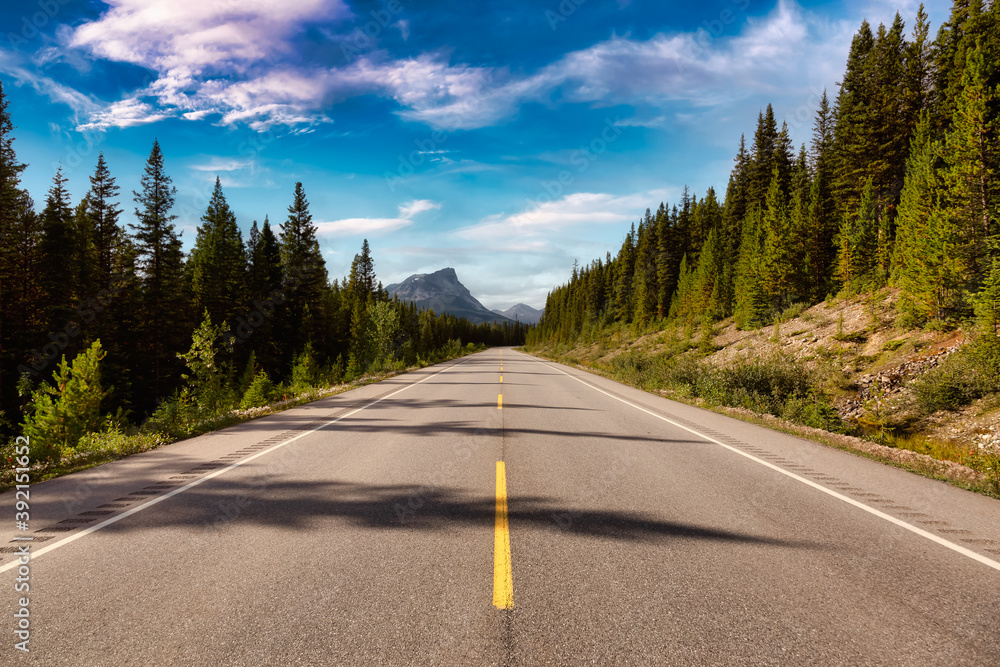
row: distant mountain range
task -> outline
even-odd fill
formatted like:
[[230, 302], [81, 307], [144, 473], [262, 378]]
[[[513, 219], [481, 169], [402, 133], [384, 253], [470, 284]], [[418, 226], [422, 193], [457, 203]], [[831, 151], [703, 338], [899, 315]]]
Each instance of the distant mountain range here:
[[537, 324], [539, 321], [544, 311], [536, 309], [522, 303], [519, 303], [504, 311], [497, 309], [491, 311], [509, 319], [528, 324]]
[[[400, 283], [390, 285], [385, 288], [391, 296], [398, 296], [400, 300], [410, 301], [416, 304], [418, 308], [429, 308], [439, 314], [448, 313], [465, 318], [474, 323], [512, 321], [505, 314], [489, 310], [478, 301], [458, 279], [456, 272], [453, 268], [446, 268], [433, 273], [412, 275]], [[521, 318], [522, 323], [528, 321]]]

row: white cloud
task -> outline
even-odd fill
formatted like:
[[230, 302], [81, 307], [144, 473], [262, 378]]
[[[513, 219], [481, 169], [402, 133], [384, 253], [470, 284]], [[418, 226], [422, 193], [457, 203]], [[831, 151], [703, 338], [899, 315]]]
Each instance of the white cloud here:
[[37, 73], [18, 63], [22, 60], [17, 53], [0, 48], [0, 71], [9, 75], [17, 85], [28, 85], [38, 93], [57, 103], [63, 104], [69, 107], [77, 117], [86, 117], [99, 111], [101, 107], [99, 101], [51, 78]]
[[[294, 40], [309, 23], [336, 21], [350, 12], [343, 0], [289, 0], [278, 4], [267, 0], [107, 0], [111, 8], [97, 20], [76, 27], [68, 43], [104, 58], [132, 63], [155, 70], [157, 79], [147, 87], [130, 95], [136, 102], [155, 103], [156, 107], [129, 103], [130, 115], [119, 109], [97, 112], [88, 127], [125, 126], [175, 116], [195, 121], [217, 113], [221, 125], [243, 124], [260, 131], [276, 125], [307, 128], [328, 121], [327, 110], [344, 99], [374, 93], [397, 101], [400, 117], [447, 130], [472, 129], [497, 124], [513, 117], [524, 102], [563, 101], [604, 105], [628, 104], [653, 111], [647, 117], [658, 118], [663, 105], [676, 100], [703, 107], [738, 100], [758, 93], [795, 95], [836, 80], [855, 26], [823, 20], [790, 0], [781, 0], [765, 18], [747, 18], [740, 35], [714, 39], [703, 29], [693, 33], [659, 34], [645, 41], [618, 36], [568, 54], [530, 74], [515, 75], [505, 69], [450, 62], [446, 52], [434, 52], [392, 61], [381, 50], [359, 57], [346, 67], [333, 69], [293, 62]], [[404, 37], [409, 26], [398, 24]], [[138, 114], [146, 109], [145, 121]]]
[[167, 118], [170, 114], [157, 111], [149, 104], [134, 98], [127, 98], [112, 104], [104, 110], [92, 114], [89, 122], [77, 126], [77, 130], [81, 131], [94, 130], [102, 130], [112, 127], [124, 128], [152, 123]]
[[253, 160], [236, 160], [229, 158], [215, 157], [213, 156], [207, 163], [201, 164], [190, 165], [190, 168], [196, 171], [207, 172], [228, 172], [251, 168], [253, 165]]
[[97, 20], [80, 25], [71, 36], [71, 45], [85, 47], [100, 57], [153, 68], [160, 72], [191, 76], [215, 70], [224, 65], [227, 71], [242, 69], [268, 56], [288, 50], [290, 41], [307, 22], [344, 17], [350, 12], [342, 0], [214, 0], [103, 0], [111, 8]]
[[351, 218], [328, 222], [322, 222], [316, 223], [318, 234], [334, 236], [349, 235], [360, 235], [384, 233], [399, 230], [412, 224], [414, 217], [424, 212], [441, 208], [441, 204], [430, 200], [414, 200], [398, 206], [399, 214], [396, 218]]
[[460, 229], [455, 232], [458, 237], [469, 240], [503, 239], [523, 243], [532, 237], [545, 237], [563, 233], [567, 228], [588, 226], [619, 225], [638, 218], [645, 209], [664, 199], [668, 193], [664, 189], [621, 196], [604, 193], [574, 193], [558, 199], [533, 203], [522, 211], [511, 215], [502, 214], [485, 218], [480, 223]]
[[420, 213], [441, 208], [441, 204], [430, 200], [422, 199], [424, 200], [415, 200], [399, 206], [400, 217], [409, 219]]
[[[293, 52], [292, 40], [308, 23], [345, 17], [350, 12], [343, 0], [287, 0], [277, 3], [267, 0], [104, 0], [111, 8], [98, 19], [81, 25], [65, 38], [68, 46], [85, 49], [100, 58], [139, 65], [156, 71], [158, 78], [145, 89], [132, 93], [135, 99], [154, 98], [163, 111], [150, 110], [146, 122], [152, 122], [181, 111], [186, 119], [197, 120], [212, 112], [236, 114], [222, 123], [244, 121], [260, 130], [277, 122], [290, 125], [314, 122], [314, 118], [295, 103], [294, 92], [280, 87], [269, 75], [280, 76], [280, 72], [272, 71], [272, 63]], [[274, 89], [273, 94], [251, 106], [217, 99], [215, 94], [234, 88], [233, 78], [269, 82]], [[126, 126], [140, 122], [135, 114], [118, 123], [119, 114], [105, 114], [87, 125], [95, 127]], [[261, 115], [273, 118], [273, 122], [259, 119]]]

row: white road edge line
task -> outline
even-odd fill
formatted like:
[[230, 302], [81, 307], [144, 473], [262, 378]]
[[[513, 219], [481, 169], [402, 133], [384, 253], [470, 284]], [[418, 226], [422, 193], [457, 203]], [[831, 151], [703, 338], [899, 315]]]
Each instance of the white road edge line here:
[[[444, 369], [367, 404], [282, 442], [189, 483], [94, 525], [84, 529], [52, 544], [30, 553], [32, 560], [134, 514], [236, 468], [255, 459], [270, 453], [312, 433], [345, 419], [389, 398], [451, 370], [465, 362], [463, 360]], [[0, 567], [0, 573], [10, 570], [21, 564], [16, 560]]]
[[782, 474], [894, 524], [996, 570], [1000, 571], [1000, 562], [994, 560], [883, 512], [777, 466], [741, 450], [724, 443], [698, 431], [684, 426], [670, 419], [603, 390], [575, 376], [545, 362], [540, 363], [555, 370], [598, 392], [656, 418], [664, 421]]

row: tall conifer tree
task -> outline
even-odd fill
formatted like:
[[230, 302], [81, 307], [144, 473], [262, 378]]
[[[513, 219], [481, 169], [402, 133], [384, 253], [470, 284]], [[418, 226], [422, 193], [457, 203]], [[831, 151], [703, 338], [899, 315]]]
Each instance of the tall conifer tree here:
[[184, 263], [181, 240], [172, 222], [177, 218], [171, 211], [175, 200], [176, 190], [164, 168], [164, 158], [158, 143], [155, 139], [140, 181], [141, 191], [133, 191], [137, 224], [129, 226], [133, 229], [141, 284], [141, 296], [136, 335], [141, 364], [139, 389], [144, 395], [140, 397], [140, 406], [148, 409], [156, 398], [164, 397], [176, 386], [182, 366], [176, 355], [186, 349], [193, 321], [183, 279]]

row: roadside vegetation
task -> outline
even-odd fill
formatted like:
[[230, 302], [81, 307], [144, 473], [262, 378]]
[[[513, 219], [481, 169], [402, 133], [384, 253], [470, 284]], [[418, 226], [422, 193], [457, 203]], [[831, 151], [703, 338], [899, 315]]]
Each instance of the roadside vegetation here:
[[[181, 357], [188, 363], [183, 385], [141, 424], [130, 424], [121, 413], [101, 415], [100, 405], [114, 390], [101, 386], [100, 361], [106, 357], [99, 340], [70, 363], [63, 359], [50, 381], [32, 388], [22, 434], [29, 438], [33, 482], [67, 474], [180, 440], [271, 414], [381, 380], [406, 371], [484, 350], [487, 346], [470, 343], [464, 346], [454, 338], [425, 358], [417, 357], [412, 364], [389, 355], [380, 358], [365, 372], [347, 370], [340, 365], [320, 366], [309, 346], [296, 360], [288, 380], [274, 383], [252, 356], [239, 379], [219, 360], [223, 333], [207, 318], [195, 332], [191, 348]], [[0, 446], [0, 460], [5, 464], [0, 473], [0, 491], [14, 485], [14, 438]]]
[[[0, 460], [10, 463], [11, 444], [22, 435], [31, 439], [31, 462], [43, 476], [83, 467], [203, 432], [391, 374], [494, 345], [523, 344], [527, 326], [517, 322], [479, 323], [391, 298], [376, 277], [374, 256], [366, 238], [351, 263], [349, 275], [333, 280], [326, 267], [304, 187], [295, 182], [284, 222], [272, 227], [267, 213], [261, 210], [262, 226], [254, 219], [245, 239], [218, 177], [199, 221], [191, 252], [185, 253], [177, 225], [176, 190], [168, 173], [165, 152], [155, 139], [142, 173], [129, 175], [136, 188], [127, 204], [103, 154], [98, 155], [86, 195], [74, 203], [61, 167], [56, 170], [40, 211], [20, 180], [26, 166], [16, 158], [13, 115], [0, 79]], [[124, 224], [122, 213], [134, 204], [134, 224]]]
[[[662, 201], [628, 229], [617, 252], [573, 268], [569, 280], [549, 293], [541, 323], [527, 334], [527, 350], [591, 367], [630, 384], [703, 404], [767, 417], [845, 437], [860, 436], [880, 446], [909, 448], [975, 467], [985, 487], [996, 483], [1000, 436], [997, 334], [1000, 308], [1000, 192], [995, 185], [1000, 162], [1000, 3], [955, 2], [948, 20], [935, 33], [922, 6], [908, 31], [902, 16], [876, 28], [864, 21], [855, 35], [835, 96], [822, 95], [815, 107], [811, 142], [797, 146], [771, 106], [758, 112], [756, 126], [739, 140], [729, 182], [698, 195], [685, 188], [673, 207]], [[968, 421], [972, 411], [981, 422], [981, 433], [947, 432], [953, 412]], [[934, 339], [951, 338], [960, 349], [928, 353]]]
[[[996, 447], [995, 427], [982, 428], [982, 423], [1000, 424], [1000, 339], [968, 321], [970, 342], [963, 345], [948, 344], [966, 333], [960, 330], [909, 329], [885, 318], [873, 317], [864, 295], [824, 302], [800, 311], [777, 327], [739, 329], [731, 320], [714, 323], [711, 331], [695, 334], [670, 321], [640, 329], [633, 324], [614, 323], [568, 342], [527, 344], [526, 351], [595, 372], [644, 390], [810, 438], [994, 496], [1000, 496], [1000, 448]], [[943, 461], [966, 467], [967, 472], [932, 462]], [[882, 295], [888, 303], [882, 314], [892, 308], [893, 295]], [[901, 377], [891, 374], [901, 368], [914, 369]], [[915, 458], [901, 452], [922, 454], [934, 461]]]

